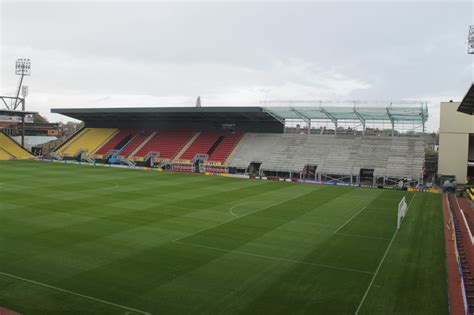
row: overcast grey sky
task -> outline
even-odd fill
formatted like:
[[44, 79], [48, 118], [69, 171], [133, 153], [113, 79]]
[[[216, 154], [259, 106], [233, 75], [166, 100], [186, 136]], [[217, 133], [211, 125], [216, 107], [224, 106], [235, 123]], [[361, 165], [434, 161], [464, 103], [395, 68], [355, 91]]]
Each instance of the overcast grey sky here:
[[197, 95], [201, 96], [203, 105], [258, 105], [262, 99], [389, 99], [418, 99], [430, 101], [430, 130], [438, 129], [439, 101], [460, 100], [473, 80], [472, 56], [467, 55], [467, 29], [473, 23], [473, 6], [471, 1], [361, 2], [357, 1], [307, 2], [228, 2], [123, 2], [17, 2], [0, 0], [0, 70], [0, 94], [13, 94], [18, 78], [13, 75], [15, 58], [30, 57], [32, 62], [32, 74], [25, 82], [29, 86], [28, 109], [39, 111], [52, 120], [65, 119], [48, 113], [50, 108], [59, 107], [168, 106], [193, 106]]

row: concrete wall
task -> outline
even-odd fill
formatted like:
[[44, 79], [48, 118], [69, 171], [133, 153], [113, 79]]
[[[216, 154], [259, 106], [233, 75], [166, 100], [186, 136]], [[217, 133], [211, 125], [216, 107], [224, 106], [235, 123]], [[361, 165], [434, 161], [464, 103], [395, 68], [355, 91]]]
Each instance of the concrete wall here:
[[468, 139], [468, 134], [460, 134], [440, 133], [439, 145], [440, 145], [438, 164], [438, 174], [443, 175], [455, 175], [458, 182], [463, 183], [467, 180], [467, 175], [468, 145], [467, 147]]
[[472, 116], [457, 112], [460, 102], [442, 102], [440, 109], [440, 130], [439, 149], [438, 174], [443, 175], [455, 175], [458, 182], [463, 184], [467, 179], [467, 166], [469, 147], [469, 134], [474, 132], [474, 116]]
[[444, 132], [455, 133], [474, 133], [474, 116], [458, 112], [457, 109], [461, 103], [457, 102], [451, 102], [453, 103], [446, 102], [442, 102], [440, 109], [440, 133]]

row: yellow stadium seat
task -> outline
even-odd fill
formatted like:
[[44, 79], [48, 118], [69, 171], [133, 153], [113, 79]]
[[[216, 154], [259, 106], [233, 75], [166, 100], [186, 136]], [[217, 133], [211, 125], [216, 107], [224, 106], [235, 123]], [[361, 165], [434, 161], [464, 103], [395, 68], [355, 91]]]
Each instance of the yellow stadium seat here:
[[0, 132], [0, 160], [17, 159], [29, 159], [33, 158], [33, 155], [9, 137], [4, 134], [5, 133]]
[[4, 150], [5, 149], [0, 148], [0, 160], [6, 160], [13, 159], [14, 157]]
[[468, 189], [467, 192], [468, 198], [472, 201], [474, 201], [474, 193], [470, 192], [472, 191], [472, 187], [471, 189]]
[[90, 155], [92, 154], [101, 146], [116, 132], [116, 128], [86, 128], [79, 132], [76, 136], [63, 146], [56, 151], [56, 153], [62, 156], [68, 156], [72, 157], [77, 155], [81, 151], [86, 151]]

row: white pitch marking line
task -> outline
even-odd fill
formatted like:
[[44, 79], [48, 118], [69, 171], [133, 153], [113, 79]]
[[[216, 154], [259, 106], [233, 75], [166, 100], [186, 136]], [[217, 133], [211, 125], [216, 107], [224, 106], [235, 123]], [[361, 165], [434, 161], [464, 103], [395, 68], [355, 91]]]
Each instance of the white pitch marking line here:
[[[379, 264], [370, 282], [368, 287], [363, 296], [356, 310], [355, 315], [357, 315], [359, 312], [367, 296], [369, 291], [372, 286], [375, 279], [387, 255], [392, 245], [395, 238], [398, 233], [399, 229], [397, 229], [393, 235], [391, 240]], [[407, 208], [407, 212], [411, 205], [416, 195], [416, 193], [415, 192]]]
[[113, 306], [131, 311], [147, 315], [151, 315], [151, 313], [150, 313], [129, 307], [115, 303], [103, 300], [85, 295], [64, 289], [43, 283], [36, 281], [17, 276], [10, 274], [2, 272], [0, 272], [0, 275], [4, 275], [4, 276], [20, 280], [41, 286], [51, 289], [66, 293], [67, 293], [81, 297]]
[[365, 206], [356, 213], [351, 217], [342, 225], [337, 229], [334, 231], [334, 235], [335, 234], [350, 222], [356, 217], [363, 211], [368, 207], [366, 206]]
[[178, 241], [185, 238], [196, 234], [222, 225], [230, 222], [244, 217], [255, 213], [261, 211], [265, 210], [274, 206], [276, 206], [286, 202], [297, 198], [315, 191], [316, 190], [312, 190], [312, 191], [307, 192], [290, 198], [268, 206], [263, 207], [254, 211], [238, 217], [219, 223], [207, 228], [202, 229], [197, 231], [183, 236], [173, 240], [174, 241]]
[[254, 203], [261, 203], [261, 201], [255, 201], [251, 202], [248, 202], [235, 205], [230, 208], [229, 211], [234, 217], [238, 218], [239, 216], [234, 213], [233, 212], [232, 210], [240, 206], [241, 206]]
[[455, 199], [459, 209], [462, 211], [463, 211], [463, 210], [460, 205], [457, 198], [456, 197], [455, 195]]
[[379, 237], [369, 236], [360, 235], [345, 233], [337, 233], [337, 235], [340, 235], [353, 237], [362, 238], [373, 239], [389, 241], [392, 239]]
[[195, 247], [204, 248], [231, 253], [262, 258], [281, 261], [293, 263], [296, 263], [308, 265], [324, 268], [331, 269], [354, 272], [360, 273], [373, 274], [372, 272], [354, 269], [334, 266], [329, 265], [319, 264], [297, 260], [265, 255], [250, 253], [241, 251], [229, 250], [217, 247], [214, 247], [197, 244], [180, 241], [172, 241], [177, 243]]
[[[53, 187], [61, 186], [61, 184], [52, 184], [50, 185], [38, 185], [26, 187], [12, 188], [3, 189], [5, 191], [9, 191], [28, 190], [34, 190], [46, 188]], [[96, 188], [93, 190], [103, 190], [120, 187], [120, 183], [115, 183], [113, 181], [109, 181], [104, 183], [111, 183], [115, 184], [112, 186]], [[82, 182], [78, 182], [76, 183], [71, 183], [72, 185], [79, 184], [86, 184]], [[2, 189], [2, 185], [4, 184], [0, 183], [0, 189]]]

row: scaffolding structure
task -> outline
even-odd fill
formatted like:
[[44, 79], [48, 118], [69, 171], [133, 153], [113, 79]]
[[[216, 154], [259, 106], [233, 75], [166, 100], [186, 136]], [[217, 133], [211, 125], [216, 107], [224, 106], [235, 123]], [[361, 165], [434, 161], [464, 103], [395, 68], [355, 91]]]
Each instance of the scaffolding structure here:
[[285, 125], [285, 132], [299, 132], [327, 134], [334, 134], [349, 133], [365, 135], [367, 134], [388, 135], [394, 136], [401, 132], [417, 134], [425, 132], [425, 127], [428, 117], [427, 102], [421, 101], [322, 101], [312, 101], [291, 100], [287, 101], [261, 101], [263, 110]]

